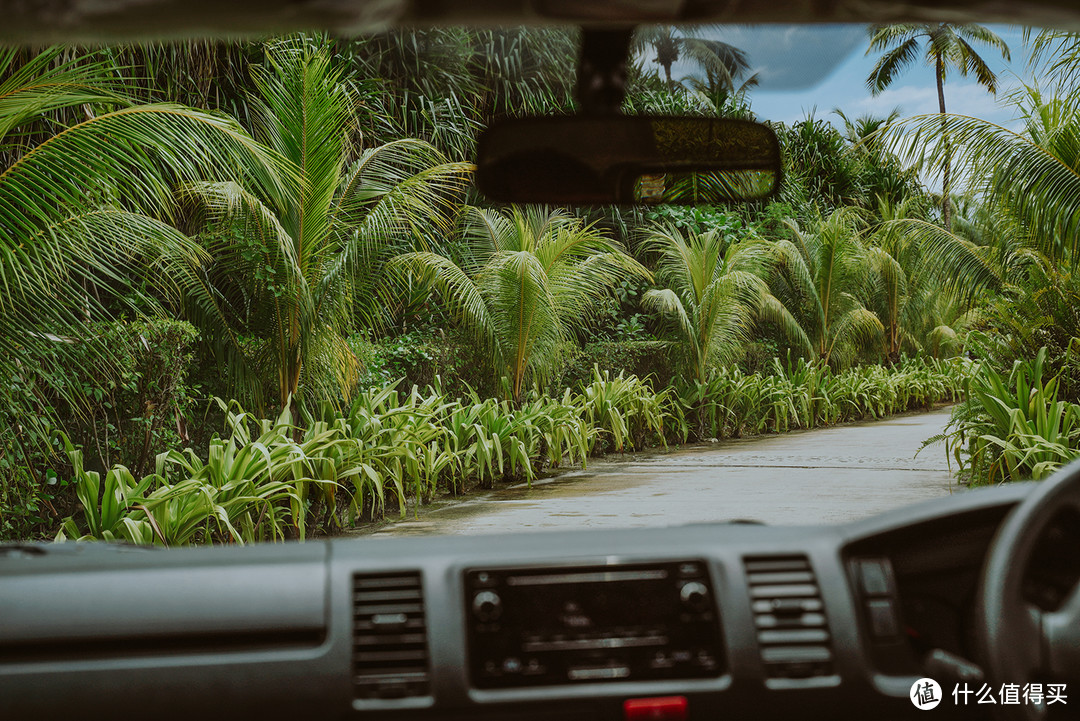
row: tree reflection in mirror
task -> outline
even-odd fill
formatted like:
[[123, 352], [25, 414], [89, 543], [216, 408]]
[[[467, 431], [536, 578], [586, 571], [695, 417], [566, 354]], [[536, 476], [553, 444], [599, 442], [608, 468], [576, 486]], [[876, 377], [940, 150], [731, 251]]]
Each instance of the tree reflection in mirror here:
[[780, 179], [780, 152], [775, 133], [768, 126], [744, 120], [688, 117], [580, 116], [560, 118], [532, 118], [508, 121], [492, 126], [481, 138], [478, 155], [477, 184], [491, 201], [516, 203], [637, 204], [692, 204], [765, 199], [778, 191]]

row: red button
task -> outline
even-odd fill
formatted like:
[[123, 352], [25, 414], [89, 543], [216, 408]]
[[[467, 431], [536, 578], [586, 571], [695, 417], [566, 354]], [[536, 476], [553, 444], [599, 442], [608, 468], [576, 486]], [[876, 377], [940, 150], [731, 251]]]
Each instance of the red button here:
[[678, 696], [636, 699], [629, 699], [624, 702], [624, 716], [627, 721], [685, 721], [688, 717], [688, 703], [686, 697]]

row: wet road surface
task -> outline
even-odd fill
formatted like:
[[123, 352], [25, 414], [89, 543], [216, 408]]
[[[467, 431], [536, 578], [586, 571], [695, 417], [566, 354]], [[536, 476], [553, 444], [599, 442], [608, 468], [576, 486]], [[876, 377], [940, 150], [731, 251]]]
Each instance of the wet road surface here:
[[808, 524], [842, 522], [860, 518], [903, 505], [948, 494], [957, 489], [950, 476], [943, 445], [930, 446], [914, 457], [925, 440], [941, 432], [950, 416], [947, 409], [930, 413], [897, 417], [883, 421], [685, 447], [676, 451], [618, 455], [589, 461], [587, 469], [575, 470], [525, 486], [470, 494], [465, 500], [420, 511], [419, 518], [412, 517], [360, 532], [375, 535], [469, 534], [577, 528], [659, 526], [748, 518], [771, 524]]

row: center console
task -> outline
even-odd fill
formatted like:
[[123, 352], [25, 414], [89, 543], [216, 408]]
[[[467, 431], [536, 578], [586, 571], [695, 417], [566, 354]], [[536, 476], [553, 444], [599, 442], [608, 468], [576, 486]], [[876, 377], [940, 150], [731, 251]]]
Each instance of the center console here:
[[480, 689], [512, 688], [590, 682], [632, 681], [718, 677], [724, 670], [720, 630], [713, 588], [706, 563], [698, 558], [666, 562], [571, 566], [469, 569], [465, 573], [468, 661], [473, 686]]

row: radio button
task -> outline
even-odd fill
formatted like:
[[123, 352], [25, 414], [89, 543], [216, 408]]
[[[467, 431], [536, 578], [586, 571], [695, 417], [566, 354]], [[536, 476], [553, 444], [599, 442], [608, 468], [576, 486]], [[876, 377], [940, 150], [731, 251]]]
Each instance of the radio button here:
[[688, 703], [686, 697], [681, 696], [652, 698], [629, 699], [624, 702], [624, 721], [685, 721], [688, 717]]
[[484, 571], [475, 574], [472, 579], [472, 584], [474, 587], [485, 588], [492, 587], [498, 585], [498, 578], [491, 573]]
[[664, 651], [657, 651], [650, 663], [651, 668], [657, 669], [670, 668], [674, 665], [674, 662], [670, 656]]
[[503, 608], [501, 599], [498, 594], [493, 591], [481, 591], [474, 596], [472, 606], [473, 613], [476, 618], [483, 623], [490, 623], [496, 621], [501, 617]]
[[505, 673], [512, 674], [516, 674], [522, 670], [522, 665], [520, 660], [515, 657], [507, 657], [503, 662], [502, 669]]
[[701, 564], [692, 562], [685, 562], [678, 565], [678, 575], [682, 578], [691, 578], [703, 576], [703, 569]]
[[695, 581], [689, 581], [681, 586], [680, 593], [680, 597], [684, 604], [691, 609], [700, 612], [708, 609], [709, 599], [708, 588], [702, 583]]

